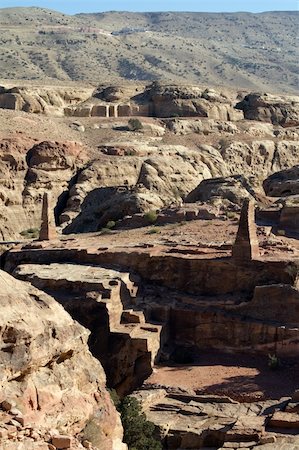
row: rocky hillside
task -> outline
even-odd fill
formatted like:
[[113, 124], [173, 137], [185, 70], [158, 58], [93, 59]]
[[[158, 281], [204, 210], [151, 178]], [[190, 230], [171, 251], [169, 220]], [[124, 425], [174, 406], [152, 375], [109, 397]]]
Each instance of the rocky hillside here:
[[35, 7], [31, 8], [9, 8], [0, 10], [0, 52], [1, 76], [3, 80], [26, 79], [48, 82], [57, 80], [89, 82], [96, 85], [108, 79], [112, 81], [129, 80], [149, 80], [158, 79], [169, 82], [180, 82], [183, 78], [185, 82], [214, 85], [236, 86], [270, 91], [294, 93], [297, 88], [297, 77], [296, 40], [299, 12], [273, 12], [259, 14], [241, 13], [208, 14], [204, 13], [137, 13], [115, 12], [69, 16], [53, 11]]

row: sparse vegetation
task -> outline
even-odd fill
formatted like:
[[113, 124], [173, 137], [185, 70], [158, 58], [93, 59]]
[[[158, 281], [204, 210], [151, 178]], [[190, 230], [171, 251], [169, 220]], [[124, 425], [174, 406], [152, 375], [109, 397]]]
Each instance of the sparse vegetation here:
[[112, 232], [112, 230], [110, 228], [104, 227], [100, 230], [100, 234], [104, 235], [107, 234], [111, 234]]
[[128, 126], [131, 131], [139, 131], [143, 129], [143, 126], [140, 120], [136, 118], [130, 118], [128, 122]]
[[159, 228], [158, 227], [154, 227], [150, 229], [147, 234], [160, 234], [161, 232]]
[[152, 210], [153, 211], [149, 211], [146, 213], [144, 215], [145, 220], [150, 224], [154, 224], [157, 220], [158, 216], [157, 212]]
[[268, 354], [268, 367], [272, 370], [276, 370], [280, 368], [281, 367], [281, 363], [279, 358], [278, 358], [276, 354], [270, 355], [272, 354]]
[[30, 228], [21, 232], [20, 233], [21, 236], [27, 239], [34, 239], [38, 238], [39, 234], [39, 228]]
[[[16, 78], [33, 79], [60, 79], [65, 72], [65, 79], [105, 82], [109, 79], [113, 82], [120, 79], [143, 80], [163, 79], [167, 77], [180, 83], [182, 75], [187, 83], [206, 83], [209, 79], [212, 85], [240, 86], [255, 83], [257, 88], [264, 88], [265, 84], [273, 89], [297, 92], [297, 84], [295, 67], [297, 63], [294, 40], [297, 33], [297, 16], [284, 13], [277, 14], [275, 21], [268, 14], [241, 16], [237, 13], [229, 15], [215, 14], [212, 19], [208, 14], [181, 13], [160, 13], [147, 19], [147, 23], [141, 25], [142, 35], [135, 24], [144, 18], [139, 14], [127, 16], [121, 13], [116, 16], [112, 13], [98, 14], [94, 17], [87, 14], [82, 17], [71, 16], [65, 21], [58, 12], [53, 12], [51, 16], [42, 11], [34, 14], [30, 9], [24, 8], [8, 15], [5, 10], [1, 10], [0, 26], [7, 27], [0, 43], [0, 53], [9, 58], [2, 68], [2, 78], [9, 79], [13, 73]], [[99, 29], [107, 29], [113, 32], [124, 30], [116, 45], [115, 41], [95, 31], [95, 27]], [[211, 71], [210, 60], [211, 55], [216, 69]], [[248, 42], [244, 44], [244, 29], [248, 35]], [[145, 32], [149, 30], [154, 31], [155, 38]], [[175, 34], [176, 42], [172, 42]], [[36, 23], [40, 24], [36, 30]], [[82, 51], [88, 47], [89, 51]]]
[[110, 230], [114, 228], [116, 226], [116, 222], [112, 220], [108, 221], [105, 228], [107, 229], [111, 229]]

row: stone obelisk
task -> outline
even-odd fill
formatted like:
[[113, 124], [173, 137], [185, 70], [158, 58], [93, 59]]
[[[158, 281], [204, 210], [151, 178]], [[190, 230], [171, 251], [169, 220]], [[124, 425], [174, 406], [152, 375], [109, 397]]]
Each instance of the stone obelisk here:
[[50, 202], [49, 195], [46, 191], [43, 196], [42, 208], [41, 225], [40, 231], [39, 238], [40, 241], [47, 240], [51, 240], [57, 238], [57, 234], [55, 225], [54, 212], [52, 208], [50, 206]]
[[232, 256], [236, 259], [242, 261], [246, 261], [260, 258], [259, 246], [255, 221], [255, 206], [253, 200], [245, 199], [242, 206], [240, 217], [239, 226], [235, 242], [232, 248]]

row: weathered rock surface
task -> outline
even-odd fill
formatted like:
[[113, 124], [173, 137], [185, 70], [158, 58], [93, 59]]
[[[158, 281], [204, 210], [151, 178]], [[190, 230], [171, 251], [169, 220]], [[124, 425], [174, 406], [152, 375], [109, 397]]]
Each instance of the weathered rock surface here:
[[[71, 260], [75, 263], [100, 266], [117, 266], [138, 274], [142, 277], [144, 290], [147, 283], [154, 283], [155, 289], [149, 289], [136, 299], [137, 310], [146, 311], [146, 318], [149, 322], [162, 324], [166, 333], [162, 335], [165, 343], [168, 331], [171, 345], [193, 346], [198, 349], [208, 348], [255, 353], [267, 354], [274, 351], [281, 355], [298, 355], [299, 322], [295, 317], [298, 306], [298, 269], [296, 261], [268, 259], [236, 260], [223, 251], [214, 259], [207, 252], [182, 248], [172, 249], [167, 247], [163, 250], [146, 248], [133, 251], [129, 249], [104, 249], [92, 248], [76, 250], [59, 245], [49, 251], [27, 246], [24, 252], [17, 250], [11, 251], [6, 258], [6, 269], [12, 270], [21, 264], [38, 261], [42, 264]], [[38, 270], [38, 265], [31, 269], [32, 283], [35, 279], [34, 272]], [[286, 298], [283, 313], [279, 298]], [[267, 297], [274, 299], [270, 309]], [[61, 287], [57, 281], [57, 290]]]
[[81, 144], [73, 142], [51, 142], [47, 141], [36, 143], [32, 140], [24, 138], [3, 139], [0, 144], [0, 203], [1, 207], [0, 232], [0, 239], [7, 240], [20, 239], [20, 232], [40, 226], [42, 197], [45, 191], [50, 192], [56, 209], [58, 215], [63, 204], [69, 188], [73, 182], [73, 178], [83, 165], [87, 157], [86, 150]]
[[[213, 172], [217, 173], [217, 169], [210, 166], [204, 162], [204, 157], [181, 147], [167, 146], [150, 149], [156, 153], [159, 149], [159, 155], [146, 158], [129, 157], [131, 158], [120, 157], [116, 160], [112, 158], [97, 161], [81, 173], [76, 184], [70, 191], [70, 197], [61, 218], [61, 223], [68, 222], [65, 233], [88, 231], [96, 231], [110, 220], [117, 220], [136, 213], [159, 209], [174, 202], [178, 203], [197, 185], [200, 180], [211, 177]], [[169, 154], [164, 156], [164, 152]]]
[[63, 115], [65, 106], [81, 102], [87, 99], [92, 94], [92, 89], [88, 88], [75, 88], [35, 87], [16, 87], [12, 88], [1, 88], [0, 99], [0, 108], [10, 109], [24, 111], [30, 113], [39, 113], [55, 115]]
[[[204, 118], [185, 121], [178, 119], [178, 125], [194, 131], [198, 124], [204, 140], [193, 133], [194, 143], [179, 136], [169, 136], [170, 130], [162, 137], [153, 137], [155, 130], [145, 130], [143, 134], [112, 130], [109, 118], [103, 125], [108, 124], [111, 129], [92, 129], [98, 134], [91, 138], [100, 142], [91, 149], [70, 141], [39, 141], [20, 136], [2, 140], [0, 151], [0, 240], [18, 240], [22, 231], [40, 228], [41, 199], [45, 191], [52, 194], [56, 223], [62, 226], [66, 232], [96, 231], [111, 220], [115, 221], [124, 217], [166, 207], [173, 203], [179, 205], [202, 181], [218, 177], [244, 176], [248, 181], [248, 186], [232, 186], [227, 178], [221, 187], [213, 186], [213, 193], [226, 205], [225, 199], [234, 204], [252, 193], [251, 188], [258, 194], [264, 179], [274, 172], [287, 169], [298, 163], [299, 145], [292, 135], [286, 140], [273, 138], [279, 126], [252, 121], [251, 129], [244, 121], [234, 122]], [[221, 101], [224, 106], [232, 102], [232, 98], [209, 91], [205, 92], [197, 88], [164, 87], [165, 95], [175, 100], [192, 101], [200, 95], [200, 100], [215, 106]], [[113, 134], [115, 142], [100, 138], [105, 133], [127, 133], [128, 139], [121, 134], [119, 139]], [[81, 120], [86, 134], [91, 135], [91, 125]], [[205, 134], [209, 129], [211, 136], [207, 142]], [[22, 121], [32, 121], [23, 114]], [[153, 126], [148, 118], [144, 123]], [[296, 128], [285, 129], [279, 128], [290, 132]], [[69, 130], [70, 121], [65, 119]], [[165, 130], [159, 125], [159, 132]], [[176, 119], [169, 123], [177, 123]]]
[[94, 448], [109, 450], [126, 448], [122, 443], [122, 429], [119, 417], [105, 388], [106, 379], [101, 365], [91, 355], [87, 347], [88, 331], [74, 321], [54, 299], [26, 283], [16, 280], [6, 273], [0, 272], [1, 333], [0, 372], [0, 380], [1, 384], [0, 399], [2, 411], [0, 412], [1, 448], [18, 449], [34, 449], [35, 441], [39, 442], [41, 448], [47, 448], [46, 442], [51, 443], [52, 438], [60, 433], [71, 437], [74, 442], [74, 449], [81, 448], [79, 442], [83, 435], [90, 435], [90, 429], [93, 429]]
[[222, 157], [231, 175], [232, 174], [242, 174], [251, 179], [254, 184], [259, 183], [271, 174], [276, 171], [292, 167], [298, 162], [299, 150], [299, 146], [298, 142], [288, 141], [283, 141], [275, 142], [271, 140], [254, 140], [250, 143], [238, 141], [229, 142], [225, 143], [220, 151]]
[[274, 173], [264, 180], [263, 185], [266, 195], [274, 197], [286, 197], [299, 194], [299, 165], [295, 165], [288, 169], [279, 171]]
[[[299, 442], [299, 438], [291, 434], [291, 429], [298, 429], [298, 414], [280, 412], [291, 399], [267, 401], [254, 403], [239, 403], [230, 399], [218, 396], [198, 395], [191, 393], [169, 392], [165, 389], [154, 389], [145, 386], [142, 390], [137, 391], [133, 394], [141, 403], [147, 418], [157, 425], [162, 439], [167, 448], [176, 449], [189, 449], [212, 448], [222, 449], [255, 448], [261, 449], [266, 448], [277, 450], [283, 448], [295, 449]], [[275, 430], [270, 426], [276, 426]]]
[[291, 127], [299, 125], [299, 96], [283, 96], [281, 97], [269, 94], [251, 93], [244, 98], [236, 107], [243, 110], [245, 118], [247, 119], [263, 121], [281, 125], [284, 127]]
[[153, 105], [152, 107], [154, 116], [158, 117], [189, 116], [197, 116], [206, 117], [217, 120], [239, 120], [243, 118], [243, 114], [233, 108], [231, 100], [224, 95], [211, 89], [202, 90], [195, 86], [177, 86], [153, 84], [146, 94]]
[[256, 194], [248, 181], [243, 175], [236, 175], [229, 177], [214, 178], [202, 181], [193, 191], [189, 193], [185, 200], [186, 203], [201, 202], [215, 202], [217, 199], [226, 200], [230, 203], [236, 205], [241, 205], [245, 198], [255, 198]]

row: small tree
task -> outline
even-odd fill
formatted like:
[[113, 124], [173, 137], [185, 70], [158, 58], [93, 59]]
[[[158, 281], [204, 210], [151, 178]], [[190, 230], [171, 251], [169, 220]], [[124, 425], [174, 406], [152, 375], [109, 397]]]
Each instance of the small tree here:
[[130, 118], [128, 122], [129, 129], [132, 131], [139, 131], [144, 128], [140, 120], [136, 118]]
[[118, 407], [118, 409], [121, 415], [121, 419], [124, 430], [124, 442], [127, 443], [129, 450], [162, 450], [162, 446], [160, 442], [155, 439], [154, 434], [155, 428], [154, 424], [146, 420], [145, 414], [142, 411], [141, 406], [137, 399], [133, 397], [128, 396], [123, 399]]

